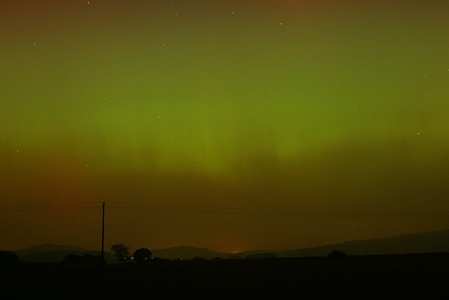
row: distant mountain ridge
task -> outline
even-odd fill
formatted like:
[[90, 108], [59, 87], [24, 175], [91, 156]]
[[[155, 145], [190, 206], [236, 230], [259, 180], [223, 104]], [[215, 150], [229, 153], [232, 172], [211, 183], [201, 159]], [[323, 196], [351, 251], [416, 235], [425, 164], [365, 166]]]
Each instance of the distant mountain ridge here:
[[[19, 251], [15, 251], [19, 257], [21, 261], [26, 262], [42, 262], [47, 263], [62, 262], [64, 258], [68, 255], [94, 255], [98, 256], [101, 255], [101, 251], [93, 251], [83, 248], [71, 245], [65, 245], [43, 244], [44, 245], [33, 246]], [[110, 263], [116, 261], [110, 252], [105, 252], [105, 260]]]
[[295, 257], [318, 256], [324, 256], [334, 250], [342, 251], [350, 255], [367, 255], [390, 254], [424, 253], [449, 252], [449, 230], [432, 232], [418, 233], [389, 237], [369, 240], [350, 241], [341, 243], [315, 247], [283, 252], [279, 253], [279, 257]]
[[44, 244], [40, 245], [34, 246], [21, 250], [15, 251], [19, 257], [25, 256], [33, 254], [40, 252], [55, 251], [71, 251], [82, 252], [86, 252], [90, 251], [90, 250], [75, 246], [71, 245], [61, 245], [47, 244]]
[[[226, 253], [210, 251], [209, 249], [186, 246], [173, 247], [161, 249], [150, 249], [153, 253], [153, 257], [168, 259], [184, 259], [203, 258], [207, 259], [220, 258], [224, 259], [233, 258], [245, 258], [255, 254], [266, 253], [275, 254], [279, 257], [304, 257], [325, 256], [335, 250], [343, 251], [349, 255], [368, 255], [391, 254], [424, 253], [449, 252], [449, 230], [410, 234], [376, 239], [352, 241], [315, 247], [293, 250], [258, 250], [235, 253]], [[45, 244], [16, 251], [21, 261], [46, 262], [60, 262], [69, 254], [83, 255], [85, 254], [100, 255], [100, 251], [94, 251], [70, 245], [59, 245]], [[105, 258], [107, 262], [117, 262], [109, 252], [105, 252]]]

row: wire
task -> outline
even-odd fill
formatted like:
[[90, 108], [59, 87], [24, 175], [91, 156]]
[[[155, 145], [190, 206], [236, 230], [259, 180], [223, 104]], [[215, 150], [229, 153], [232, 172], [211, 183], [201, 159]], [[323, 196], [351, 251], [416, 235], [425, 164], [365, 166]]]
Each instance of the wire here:
[[[309, 210], [287, 209], [263, 208], [222, 207], [218, 206], [204, 206], [188, 205], [166, 204], [148, 203], [126, 202], [117, 202], [113, 201], [106, 203], [106, 209], [119, 210], [141, 210], [158, 212], [177, 213], [188, 213], [218, 215], [262, 216], [292, 217], [323, 218], [449, 218], [449, 212], [423, 211], [419, 212], [415, 211], [346, 211], [324, 210]], [[0, 212], [23, 211], [48, 210], [83, 209], [100, 209], [103, 202], [55, 203], [6, 205], [0, 206]]]
[[84, 209], [97, 208], [101, 208], [100, 202], [78, 202], [74, 203], [38, 203], [40, 204], [35, 203], [8, 205], [4, 205], [0, 206], [0, 213], [5, 212], [18, 211], [16, 212], [23, 211], [50, 210], [74, 209]]
[[261, 216], [312, 217], [332, 217], [349, 218], [353, 217], [370, 218], [445, 218], [449, 217], [449, 212], [435, 212], [425, 211], [421, 212], [411, 211], [342, 211], [308, 210], [286, 209], [258, 208], [246, 208], [226, 207], [204, 206], [161, 204], [148, 203], [116, 202], [110, 202], [107, 207], [111, 209], [132, 210], [146, 210], [155, 211], [191, 213], [210, 214], [254, 215]]

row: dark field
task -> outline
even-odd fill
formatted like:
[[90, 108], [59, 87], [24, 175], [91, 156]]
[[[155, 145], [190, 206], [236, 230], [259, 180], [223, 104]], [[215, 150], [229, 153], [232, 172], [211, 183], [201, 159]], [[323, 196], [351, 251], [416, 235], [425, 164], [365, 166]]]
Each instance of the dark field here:
[[233, 299], [237, 298], [252, 299], [260, 298], [277, 299], [281, 298], [296, 299], [331, 298], [376, 299], [449, 299], [449, 254], [422, 254], [416, 255], [362, 256], [357, 257], [235, 260], [152, 261], [145, 265], [106, 265], [102, 272], [97, 266], [78, 266], [59, 264], [36, 264], [28, 263], [0, 265], [1, 299], [149, 299], [174, 298]]

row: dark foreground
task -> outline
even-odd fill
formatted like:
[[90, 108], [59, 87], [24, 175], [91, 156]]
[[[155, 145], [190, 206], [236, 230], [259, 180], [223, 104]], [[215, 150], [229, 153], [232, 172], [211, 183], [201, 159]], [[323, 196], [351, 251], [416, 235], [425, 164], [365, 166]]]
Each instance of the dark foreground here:
[[97, 266], [79, 266], [59, 264], [32, 264], [0, 265], [0, 299], [164, 299], [168, 298], [207, 299], [261, 299], [330, 299], [334, 298], [369, 299], [449, 299], [449, 254], [427, 254], [423, 255], [373, 256], [333, 258], [263, 259], [253, 260], [218, 260], [206, 261], [202, 260], [182, 261], [153, 261], [145, 265], [106, 265], [102, 272]]

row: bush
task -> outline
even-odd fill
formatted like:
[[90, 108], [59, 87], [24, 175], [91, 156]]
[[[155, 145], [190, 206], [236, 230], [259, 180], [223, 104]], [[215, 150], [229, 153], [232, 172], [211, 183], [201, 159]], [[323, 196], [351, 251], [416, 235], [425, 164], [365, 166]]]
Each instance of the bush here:
[[81, 257], [80, 255], [70, 254], [65, 257], [64, 258], [62, 262], [65, 263], [76, 264], [80, 263], [81, 259]]
[[345, 257], [348, 255], [344, 252], [339, 250], [334, 250], [330, 252], [327, 256], [327, 257], [332, 258], [340, 258]]
[[0, 263], [17, 263], [19, 260], [19, 258], [17, 254], [11, 251], [0, 251]]

